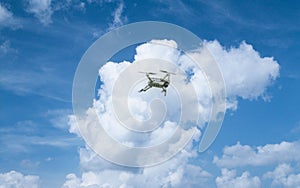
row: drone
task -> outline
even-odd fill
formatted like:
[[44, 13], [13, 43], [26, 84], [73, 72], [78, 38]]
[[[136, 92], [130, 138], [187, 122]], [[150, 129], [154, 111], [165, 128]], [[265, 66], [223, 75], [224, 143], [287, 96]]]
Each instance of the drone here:
[[162, 89], [162, 94], [163, 92], [165, 97], [166, 95], [167, 90], [166, 90], [170, 83], [170, 76], [171, 74], [175, 75], [175, 73], [172, 73], [164, 70], [160, 70], [160, 72], [162, 72], [166, 74], [164, 77], [160, 78], [154, 77], [150, 77], [150, 75], [155, 75], [158, 73], [148, 72], [141, 72], [139, 73], [144, 73], [148, 79], [148, 84], [142, 89], [138, 91], [140, 92], [145, 92], [149, 89], [153, 87], [160, 88]]

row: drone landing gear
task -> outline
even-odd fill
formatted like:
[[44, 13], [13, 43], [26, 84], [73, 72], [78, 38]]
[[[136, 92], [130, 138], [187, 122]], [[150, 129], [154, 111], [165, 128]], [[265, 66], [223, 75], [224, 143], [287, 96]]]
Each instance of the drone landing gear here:
[[146, 86], [146, 87], [138, 91], [140, 92], [144, 92], [151, 88], [150, 86]]
[[163, 87], [161, 92], [165, 94], [163, 95], [166, 96], [166, 89], [164, 88]]

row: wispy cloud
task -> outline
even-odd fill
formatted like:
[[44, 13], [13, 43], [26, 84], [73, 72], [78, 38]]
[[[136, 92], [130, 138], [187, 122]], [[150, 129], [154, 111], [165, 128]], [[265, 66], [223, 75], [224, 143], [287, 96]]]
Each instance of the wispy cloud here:
[[40, 124], [42, 123], [37, 123], [30, 120], [26, 120], [24, 121], [20, 121], [15, 124], [11, 126], [2, 126], [0, 129], [0, 145], [2, 146], [0, 149], [0, 153], [17, 153], [30, 152], [34, 150], [39, 146], [46, 146], [51, 147], [66, 148], [71, 147], [80, 144], [80, 139], [71, 135], [68, 135], [63, 132], [58, 132], [57, 130], [53, 130], [53, 128], [45, 126], [46, 123]]
[[28, 3], [27, 12], [34, 14], [35, 16], [42, 24], [47, 25], [51, 23], [52, 23], [52, 21], [51, 17], [53, 13], [53, 11], [51, 7], [51, 0], [28, 0]]
[[[49, 98], [55, 100], [65, 102], [70, 102], [70, 99], [66, 99], [65, 94], [61, 91], [65, 91], [68, 85], [72, 85], [71, 84], [58, 77], [53, 73], [46, 70], [42, 70], [39, 72], [24, 70], [7, 70], [5, 71], [0, 71], [0, 88], [10, 91], [18, 95], [25, 95], [32, 94]], [[52, 85], [54, 87], [48, 87]]]
[[73, 114], [71, 109], [56, 109], [54, 110], [49, 110], [45, 115], [46, 118], [49, 119], [49, 120], [53, 127], [64, 130], [68, 130], [69, 126], [68, 121], [69, 123], [69, 115]]
[[296, 136], [297, 139], [300, 132], [300, 121], [298, 121], [293, 128], [289, 131], [288, 135], [291, 135]]
[[21, 27], [20, 21], [14, 17], [13, 13], [6, 8], [6, 7], [1, 4], [0, 5], [0, 28], [3, 27], [9, 27], [13, 29], [16, 29]]
[[123, 1], [121, 1], [116, 9], [112, 15], [113, 15], [113, 19], [112, 23], [109, 24], [109, 26], [108, 30], [112, 30], [113, 29], [121, 26], [127, 22], [127, 18], [126, 16], [122, 16], [125, 6]]
[[[166, 14], [172, 14], [172, 15], [176, 14], [179, 19], [189, 19], [189, 21], [194, 21], [189, 18], [196, 16], [195, 15], [195, 11], [189, 6], [182, 1], [180, 0], [159, 0], [157, 1], [165, 6], [157, 6], [158, 10]], [[155, 12], [154, 13], [155, 15]]]
[[24, 159], [20, 162], [20, 166], [24, 168], [30, 169], [34, 169], [38, 167], [40, 164], [40, 162], [38, 161], [34, 161], [34, 162], [28, 159]]
[[24, 135], [10, 134], [6, 134], [8, 135], [2, 135], [0, 139], [1, 146], [0, 153], [22, 153], [26, 153], [31, 152], [38, 149], [37, 146], [45, 146], [61, 148], [66, 148], [80, 145], [80, 141], [78, 138], [74, 137], [57, 136], [53, 135], [46, 136]]
[[11, 46], [11, 42], [9, 40], [5, 40], [0, 46], [0, 57], [1, 57], [10, 53], [15, 54], [19, 51], [17, 50], [12, 47]]

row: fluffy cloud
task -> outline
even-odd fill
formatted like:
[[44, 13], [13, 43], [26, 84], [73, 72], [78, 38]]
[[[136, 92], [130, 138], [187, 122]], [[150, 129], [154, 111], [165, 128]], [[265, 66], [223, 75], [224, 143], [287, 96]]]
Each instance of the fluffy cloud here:
[[80, 150], [81, 165], [84, 171], [80, 178], [73, 174], [67, 175], [65, 184], [62, 186], [65, 188], [71, 188], [78, 187], [82, 188], [87, 187], [135, 187], [142, 184], [146, 187], [182, 187], [184, 186], [191, 187], [202, 184], [203, 185], [212, 178], [211, 174], [201, 169], [199, 166], [188, 164], [188, 160], [190, 156], [189, 152], [184, 151], [170, 160], [160, 165], [146, 168], [129, 168], [117, 166], [107, 162], [87, 148]]
[[237, 102], [236, 98], [240, 97], [244, 99], [255, 99], [259, 97], [266, 97], [265, 92], [267, 88], [279, 75], [279, 66], [277, 62], [271, 57], [261, 57], [258, 52], [253, 49], [252, 45], [243, 42], [237, 47], [232, 47], [229, 49], [222, 47], [219, 42], [215, 40], [216, 41], [205, 41], [205, 45], [210, 51], [219, 65], [225, 81], [226, 87], [227, 97], [231, 104], [231, 106], [236, 107]]
[[[149, 187], [181, 187], [183, 186], [190, 187], [198, 185], [206, 185], [207, 180], [211, 179], [211, 174], [197, 166], [190, 163], [190, 160], [198, 158], [197, 148], [191, 141], [187, 147], [171, 159], [157, 166], [146, 168], [125, 168], [108, 163], [87, 147], [80, 149], [80, 162], [83, 172], [81, 176], [70, 174], [66, 177], [66, 181], [64, 187], [68, 188], [75, 187], [100, 187], [133, 187], [140, 184], [146, 182]], [[237, 102], [237, 98], [251, 99], [265, 96], [266, 89], [278, 75], [279, 65], [271, 58], [263, 58], [248, 44], [244, 42], [237, 48], [225, 49], [216, 41], [209, 42], [205, 41], [203, 46], [208, 48], [214, 56], [221, 69], [225, 81], [228, 94], [227, 98], [232, 109], [236, 109]], [[119, 75], [132, 64], [129, 62], [123, 62], [119, 63], [109, 62], [99, 70], [102, 85], [98, 92], [100, 98], [94, 101], [93, 108], [97, 110], [98, 118], [105, 130], [111, 136], [122, 143], [131, 146], [147, 146], [159, 143], [170, 135], [176, 126], [176, 117], [180, 117], [180, 108], [173, 106], [176, 100], [176, 92], [169, 88], [167, 97], [162, 97], [168, 109], [173, 113], [166, 114], [165, 121], [161, 127], [150, 133], [140, 135], [124, 128], [116, 118], [112, 104], [112, 92]], [[198, 100], [190, 99], [186, 97], [189, 104], [196, 104], [201, 113], [200, 119], [187, 119], [191, 116], [186, 117], [187, 122], [194, 123], [198, 120], [199, 125], [196, 133], [193, 139], [195, 143], [198, 143], [203, 126], [208, 120], [210, 114], [211, 104], [211, 95], [205, 75], [201, 71], [186, 55], [182, 54], [176, 49], [177, 45], [175, 41], [165, 40], [154, 40], [137, 47], [133, 63], [153, 58], [155, 58], [174, 63], [180, 70], [189, 74], [189, 80], [186, 84], [192, 85], [195, 89]], [[137, 89], [145, 83], [132, 89], [128, 96], [132, 100], [129, 100], [129, 106], [132, 116], [146, 120], [149, 114], [148, 104], [154, 96], [157, 97], [162, 96], [159, 90], [152, 89], [142, 95], [139, 94]], [[256, 177], [250, 177], [249, 173], [245, 172], [238, 178], [234, 171], [225, 170], [222, 170], [222, 176], [217, 178], [216, 182], [220, 187], [230, 185], [237, 187], [245, 186], [252, 187], [256, 187], [260, 186], [260, 180]], [[78, 134], [80, 136], [75, 119], [71, 116], [71, 121], [70, 132]], [[187, 52], [188, 55], [202, 55], [201, 48], [191, 52]], [[188, 109], [189, 115], [194, 114], [195, 108]], [[125, 159], [132, 156], [124, 156], [124, 153], [117, 153]], [[215, 158], [215, 162], [220, 166], [221, 159]], [[88, 116], [88, 121], [92, 122], [93, 118]], [[172, 79], [177, 79], [175, 75]], [[169, 67], [173, 71], [172, 66]], [[122, 100], [122, 96], [118, 99]]]
[[225, 168], [221, 170], [222, 174], [222, 176], [216, 178], [216, 183], [218, 188], [254, 188], [261, 187], [261, 182], [258, 176], [252, 177], [250, 176], [249, 172], [245, 172], [241, 174], [243, 175], [237, 177], [236, 175], [236, 171], [234, 170], [229, 170]]
[[[259, 97], [267, 97], [266, 90], [279, 75], [279, 65], [273, 57], [261, 57], [258, 52], [253, 49], [252, 45], [243, 42], [237, 47], [231, 47], [229, 50], [224, 47], [216, 40], [212, 41], [204, 41], [202, 45], [209, 50], [218, 64], [222, 73], [225, 82], [226, 88], [227, 99], [229, 102], [228, 107], [234, 110], [237, 106], [237, 98], [240, 97], [244, 99], [256, 99]], [[167, 61], [174, 62], [178, 62], [181, 68], [188, 71], [191, 69], [194, 71], [198, 71], [193, 63], [184, 55], [181, 56], [179, 51], [173, 50], [171, 48], [177, 48], [177, 42], [165, 40], [157, 41], [159, 40], [154, 40], [151, 42], [137, 47], [136, 51], [135, 60], [138, 60], [150, 58], [161, 58]], [[171, 46], [167, 51], [164, 46], [154, 44], [161, 44]], [[194, 87], [201, 86], [200, 82], [193, 82], [197, 83]], [[196, 72], [194, 78], [202, 73]], [[195, 53], [191, 53], [187, 52], [188, 55], [193, 56]], [[200, 51], [196, 52], [197, 55]]]
[[47, 25], [51, 23], [52, 23], [51, 17], [53, 13], [53, 11], [51, 7], [51, 0], [28, 0], [28, 3], [27, 12], [34, 14], [35, 16], [42, 24]]
[[271, 164], [287, 162], [296, 161], [300, 161], [300, 156], [297, 154], [300, 149], [300, 142], [286, 142], [284, 141], [278, 144], [268, 144], [264, 146], [252, 147], [248, 145], [242, 145], [238, 143], [232, 146], [228, 146], [224, 148], [222, 157], [220, 158], [215, 156], [213, 162], [217, 164], [220, 167], [234, 167], [250, 165], [257, 166], [267, 165]]
[[293, 174], [292, 172], [294, 171], [290, 165], [285, 163], [281, 164], [280, 164], [273, 170], [275, 171], [267, 172], [264, 176], [265, 178], [269, 178], [273, 179], [272, 184], [272, 185], [277, 186], [277, 185], [289, 188], [299, 188], [300, 186], [300, 173], [298, 174]]
[[10, 171], [10, 172], [0, 174], [0, 188], [38, 188], [39, 186], [39, 181], [40, 181], [38, 176], [30, 175], [24, 175], [19, 172], [14, 171]]

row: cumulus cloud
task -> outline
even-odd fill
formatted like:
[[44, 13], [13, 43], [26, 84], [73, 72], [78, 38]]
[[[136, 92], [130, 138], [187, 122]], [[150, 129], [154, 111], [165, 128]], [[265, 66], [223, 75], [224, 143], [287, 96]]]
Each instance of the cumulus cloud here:
[[87, 148], [82, 148], [80, 152], [81, 164], [84, 171], [80, 177], [79, 177], [72, 173], [66, 176], [66, 181], [63, 186], [65, 188], [69, 188], [80, 187], [80, 188], [92, 186], [97, 187], [135, 187], [138, 185], [143, 185], [146, 187], [184, 187], [182, 186], [192, 187], [198, 185], [205, 185], [212, 177], [212, 175], [198, 166], [187, 163], [190, 156], [188, 152], [184, 151], [167, 162], [160, 165], [147, 168], [128, 168], [117, 166], [107, 162]]
[[[209, 50], [218, 64], [222, 73], [225, 82], [228, 104], [228, 108], [232, 109], [236, 109], [237, 105], [237, 98], [250, 99], [257, 99], [258, 97], [267, 98], [266, 90], [279, 75], [279, 65], [273, 57], [261, 57], [259, 52], [255, 51], [252, 45], [243, 42], [237, 47], [232, 47], [228, 49], [224, 47], [216, 40], [212, 41], [204, 41], [202, 45]], [[183, 69], [186, 70], [192, 69], [194, 71], [198, 71], [191, 61], [185, 56], [180, 56], [178, 51], [162, 50], [163, 46], [156, 45], [155, 48], [148, 47], [156, 43], [159, 44], [159, 40], [154, 40], [149, 43], [137, 47], [136, 51], [135, 60], [138, 60], [150, 58], [162, 58], [167, 61], [174, 62], [178, 62]], [[162, 40], [163, 44], [171, 47], [176, 48], [177, 44], [172, 41]], [[199, 51], [195, 53], [191, 53], [187, 52], [188, 55], [193, 56], [198, 54], [201, 52]], [[195, 87], [201, 84], [198, 81]], [[199, 72], [194, 75], [201, 75]]]
[[22, 173], [14, 171], [9, 171], [11, 172], [4, 173], [0, 173], [0, 187], [3, 188], [12, 188], [10, 187], [19, 188], [38, 188], [39, 186], [39, 181], [40, 181], [38, 176], [30, 175], [23, 175]]
[[[99, 74], [102, 84], [98, 92], [100, 98], [93, 102], [93, 107], [96, 111], [98, 116], [97, 118], [108, 134], [123, 144], [130, 146], [147, 146], [158, 143], [169, 138], [169, 136], [177, 125], [175, 122], [180, 115], [180, 108], [173, 106], [176, 100], [176, 91], [169, 87], [167, 96], [162, 98], [170, 111], [166, 113], [166, 117], [161, 127], [150, 133], [144, 134], [140, 134], [130, 131], [122, 126], [116, 117], [112, 102], [112, 95], [114, 87], [120, 74], [134, 63], [149, 59], [160, 59], [164, 61], [170, 62], [179, 67], [180, 70], [188, 74], [185, 85], [191, 85], [196, 91], [196, 99], [187, 97], [186, 103], [196, 105], [198, 107], [188, 109], [188, 114], [185, 118], [187, 123], [198, 125], [196, 133], [193, 138], [194, 142], [190, 142], [184, 150], [171, 159], [157, 166], [146, 168], [121, 168], [109, 163], [101, 158], [95, 153], [87, 147], [80, 149], [80, 164], [83, 170], [82, 175], [78, 176], [72, 173], [67, 176], [64, 187], [86, 187], [90, 186], [115, 187], [134, 187], [142, 183], [146, 182], [149, 187], [189, 187], [203, 185], [213, 176], [210, 173], [189, 162], [198, 157], [197, 148], [193, 143], [198, 143], [201, 135], [201, 131], [209, 118], [212, 103], [211, 94], [205, 74], [185, 55], [176, 49], [177, 43], [171, 40], [154, 40], [137, 47], [133, 63], [127, 62], [109, 62], [99, 69]], [[259, 53], [254, 50], [252, 46], [243, 42], [239, 47], [228, 49], [223, 48], [218, 41], [204, 41], [203, 46], [208, 48], [215, 58], [221, 70], [226, 84], [226, 88], [228, 92], [227, 99], [231, 109], [236, 109], [238, 98], [249, 99], [254, 99], [264, 96], [267, 87], [278, 77], [279, 66], [276, 61], [271, 58], [265, 57], [260, 57]], [[123, 97], [130, 98], [128, 105], [132, 116], [138, 119], [146, 119], [149, 115], [149, 101], [155, 97], [163, 96], [159, 90], [152, 89], [142, 95], [136, 91], [147, 82], [141, 82], [142, 84], [136, 84], [129, 94], [125, 96], [119, 96], [117, 99], [122, 101]], [[222, 176], [217, 178], [216, 182], [220, 187], [228, 185], [238, 187], [242, 185], [250, 187], [256, 187], [260, 186], [260, 179], [257, 177], [251, 177], [248, 172], [244, 172], [240, 177], [236, 176], [235, 171], [231, 171], [224, 169], [222, 172]], [[80, 135], [75, 118], [71, 117], [70, 132]], [[188, 55], [203, 55], [200, 47], [192, 52], [187, 52]], [[194, 119], [189, 119], [194, 113], [197, 114], [200, 110], [201, 117]], [[216, 157], [214, 161], [218, 166], [223, 166], [221, 160]], [[93, 122], [95, 117], [89, 116], [89, 110], [86, 122]], [[118, 155], [125, 159], [131, 157], [119, 152]], [[152, 67], [151, 71], [159, 71], [160, 67]], [[165, 66], [173, 71], [179, 71], [171, 66]], [[173, 83], [178, 77], [173, 76]], [[190, 128], [180, 127], [184, 130]]]
[[139, 173], [139, 174], [126, 171], [105, 170], [100, 172], [94, 171], [84, 172], [81, 177], [78, 177], [74, 174], [68, 174], [66, 178], [67, 179], [62, 188], [71, 188], [102, 187], [137, 187], [137, 185], [143, 185], [147, 188], [158, 187], [181, 187], [185, 186], [190, 187], [201, 187], [201, 184], [204, 185], [210, 177], [210, 174], [204, 171], [202, 171], [200, 167], [190, 165], [186, 167], [181, 167], [181, 166], [176, 169], [168, 169], [162, 172], [161, 173], [162, 169], [152, 169], [148, 168], [144, 170], [143, 174]]
[[237, 47], [232, 47], [228, 49], [222, 47], [220, 43], [216, 41], [204, 41], [205, 45], [210, 51], [219, 65], [225, 81], [227, 97], [232, 108], [237, 107], [237, 102], [236, 98], [240, 97], [244, 99], [255, 99], [259, 97], [267, 97], [265, 92], [267, 88], [279, 75], [279, 65], [273, 57], [261, 57], [258, 52], [253, 49], [252, 45], [243, 42]]
[[284, 164], [279, 164], [274, 170], [274, 171], [267, 172], [264, 176], [265, 178], [269, 178], [272, 179], [272, 185], [277, 186], [282, 186], [288, 188], [299, 188], [300, 186], [300, 173], [298, 174], [294, 174], [293, 171], [294, 171], [290, 164], [282, 163]]
[[222, 167], [234, 167], [250, 165], [255, 166], [260, 166], [273, 164], [280, 163], [296, 161], [300, 161], [300, 156], [297, 154], [300, 149], [300, 142], [286, 142], [284, 141], [278, 144], [269, 144], [262, 146], [252, 147], [248, 145], [242, 145], [238, 143], [232, 146], [228, 146], [224, 148], [222, 158], [215, 156], [213, 161], [217, 166]]
[[249, 173], [250, 172], [243, 172], [241, 176], [236, 176], [236, 171], [234, 170], [229, 170], [225, 168], [221, 170], [222, 175], [221, 176], [216, 178], [216, 183], [218, 188], [256, 188], [261, 187], [261, 182], [258, 176], [251, 177]]
[[53, 11], [51, 7], [51, 1], [53, 0], [28, 0], [28, 3], [27, 12], [34, 14], [35, 16], [42, 24], [47, 25], [51, 23], [52, 23], [52, 21], [51, 17], [53, 13]]

